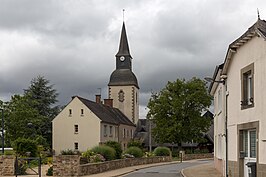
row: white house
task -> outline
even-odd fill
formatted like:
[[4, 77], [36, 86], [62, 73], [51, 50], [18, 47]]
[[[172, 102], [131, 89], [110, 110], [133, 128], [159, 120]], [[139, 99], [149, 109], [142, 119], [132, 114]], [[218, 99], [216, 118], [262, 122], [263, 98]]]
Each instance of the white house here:
[[107, 141], [113, 141], [120, 142], [123, 148], [127, 148], [127, 143], [133, 138], [133, 134], [135, 130], [135, 125], [118, 109], [112, 107], [112, 100], [108, 99], [104, 99], [104, 104], [102, 104], [98, 96], [96, 96], [96, 102], [85, 99], [78, 96], [74, 96], [70, 102], [53, 121], [53, 149], [56, 155], [57, 155], [63, 150], [71, 149], [76, 150], [83, 152], [90, 148], [103, 143]]
[[266, 21], [262, 20], [258, 18], [257, 22], [253, 25], [241, 36], [229, 45], [225, 59], [223, 64], [219, 65], [216, 69], [213, 78], [214, 82], [212, 82], [209, 92], [214, 96], [214, 101], [215, 113], [214, 117], [215, 133], [215, 167], [222, 172], [223, 176], [238, 177], [247, 177], [250, 169], [246, 164], [249, 162], [256, 162], [256, 177], [266, 177], [266, 155], [262, 152], [266, 151], [266, 126]]

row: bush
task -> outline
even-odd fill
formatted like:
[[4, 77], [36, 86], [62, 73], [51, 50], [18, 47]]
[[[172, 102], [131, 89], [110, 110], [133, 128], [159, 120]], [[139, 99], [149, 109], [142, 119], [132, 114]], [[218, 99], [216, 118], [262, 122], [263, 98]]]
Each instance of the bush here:
[[50, 167], [49, 167], [47, 172], [46, 175], [49, 176], [53, 176], [53, 166], [52, 166]]
[[155, 156], [170, 156], [171, 152], [169, 148], [165, 147], [158, 147], [154, 149], [154, 152]]
[[145, 152], [144, 156], [147, 157], [153, 157], [154, 155], [154, 153], [152, 152]]
[[[23, 138], [19, 138], [13, 142], [13, 148], [16, 153], [21, 156], [28, 156], [30, 155], [32, 157], [36, 157], [38, 154], [38, 147], [36, 141], [28, 139]], [[27, 153], [31, 152], [30, 153], [30, 154]]]
[[61, 153], [63, 155], [76, 155], [80, 153], [78, 151], [74, 151], [70, 149], [65, 149], [67, 150], [62, 150]]
[[116, 150], [115, 152], [114, 148], [104, 145], [99, 145], [101, 146], [97, 146], [91, 149], [91, 151], [92, 151], [96, 154], [101, 154], [107, 161], [112, 160], [114, 160], [116, 155]]
[[106, 145], [113, 148], [114, 149], [116, 153], [115, 157], [117, 158], [115, 159], [121, 159], [122, 151], [121, 144], [117, 142], [113, 141], [108, 141], [104, 144]]
[[143, 155], [143, 154], [142, 150], [138, 147], [131, 147], [127, 148], [124, 152], [124, 154], [128, 154], [132, 155], [137, 158], [144, 156]]
[[143, 149], [143, 146], [141, 142], [137, 140], [132, 140], [128, 143], [127, 147], [129, 148], [130, 147], [139, 147], [137, 148]]

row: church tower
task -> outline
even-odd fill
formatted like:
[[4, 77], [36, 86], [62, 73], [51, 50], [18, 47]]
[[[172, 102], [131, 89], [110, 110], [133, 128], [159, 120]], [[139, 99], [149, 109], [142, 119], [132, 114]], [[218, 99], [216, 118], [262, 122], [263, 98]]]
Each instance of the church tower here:
[[130, 54], [126, 31], [124, 22], [123, 22], [120, 41], [119, 49], [117, 54], [115, 55], [116, 59], [116, 68], [110, 76], [110, 80], [108, 85], [109, 89], [109, 99], [113, 99], [113, 106], [117, 108], [121, 111], [135, 124], [136, 124], [139, 118], [139, 88], [137, 79], [135, 75], [132, 71], [132, 58]]

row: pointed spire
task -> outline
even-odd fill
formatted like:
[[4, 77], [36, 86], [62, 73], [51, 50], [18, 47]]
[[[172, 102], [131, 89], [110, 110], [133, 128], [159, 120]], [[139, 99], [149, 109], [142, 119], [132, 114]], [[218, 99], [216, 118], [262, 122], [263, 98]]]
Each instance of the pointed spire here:
[[260, 15], [258, 7], [257, 10], [258, 20], [260, 20]]
[[119, 50], [117, 54], [116, 53], [116, 57], [123, 56], [130, 56], [132, 58], [130, 54], [128, 42], [126, 33], [125, 24], [124, 22], [123, 22], [121, 34], [120, 43]]

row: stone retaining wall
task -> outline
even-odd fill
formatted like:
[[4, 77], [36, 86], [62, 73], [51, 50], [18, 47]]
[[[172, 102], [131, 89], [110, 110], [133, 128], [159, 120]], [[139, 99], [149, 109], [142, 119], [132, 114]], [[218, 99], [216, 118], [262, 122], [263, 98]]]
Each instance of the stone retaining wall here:
[[80, 156], [78, 155], [60, 155], [58, 156], [53, 156], [53, 176], [63, 176], [67, 177], [72, 176], [74, 177], [79, 176], [79, 172]]
[[14, 156], [10, 156], [4, 155], [0, 157], [0, 176], [14, 176], [15, 168], [14, 166], [15, 162], [15, 158]]
[[156, 163], [163, 162], [169, 162], [173, 159], [172, 158], [168, 156], [166, 157], [159, 157], [141, 158], [137, 158], [123, 159], [110, 161], [99, 163], [88, 164], [80, 165], [80, 171], [79, 171], [81, 176], [105, 172], [106, 171], [113, 170], [126, 167], [139, 165]]
[[147, 164], [163, 162], [168, 162], [172, 160], [172, 158], [170, 157], [160, 157], [140, 158], [136, 158], [124, 159], [109, 161], [98, 163], [92, 163], [84, 164], [80, 165], [80, 156], [76, 155], [61, 155], [57, 156], [53, 156], [53, 176], [61, 176], [68, 177], [72, 176], [74, 177], [87, 175], [99, 173], [111, 170], [127, 167], [131, 166]]
[[204, 154], [186, 154], [183, 156], [183, 160], [187, 160], [200, 159], [213, 158], [214, 157], [212, 153], [206, 153]]

